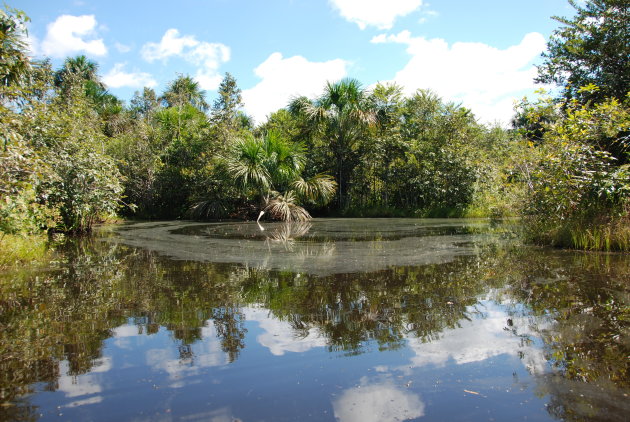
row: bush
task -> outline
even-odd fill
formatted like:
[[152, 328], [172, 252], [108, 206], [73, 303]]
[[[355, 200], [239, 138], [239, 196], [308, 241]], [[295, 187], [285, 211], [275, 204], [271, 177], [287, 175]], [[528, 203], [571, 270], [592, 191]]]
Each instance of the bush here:
[[548, 127], [540, 147], [541, 158], [534, 168], [528, 181], [529, 189], [524, 209], [527, 237], [533, 242], [581, 249], [628, 250], [628, 243], [630, 199], [630, 169], [628, 164], [622, 164], [627, 155], [628, 131], [630, 127], [630, 113], [627, 104], [623, 107], [614, 99], [595, 106], [573, 104], [566, 112], [566, 117]]

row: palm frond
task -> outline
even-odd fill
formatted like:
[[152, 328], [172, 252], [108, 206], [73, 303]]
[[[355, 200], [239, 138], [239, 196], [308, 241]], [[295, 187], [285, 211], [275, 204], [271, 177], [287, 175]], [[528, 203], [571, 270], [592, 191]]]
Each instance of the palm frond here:
[[283, 195], [279, 195], [270, 200], [265, 208], [265, 212], [269, 213], [270, 216], [275, 219], [289, 222], [294, 221], [306, 221], [311, 218], [310, 214], [303, 208], [296, 203], [296, 198], [293, 192], [289, 191]]
[[269, 188], [271, 181], [271, 177], [267, 169], [264, 164], [265, 154], [263, 144], [252, 138], [238, 140], [226, 158], [226, 167], [228, 174], [234, 179], [235, 183], [243, 188], [254, 186], [256, 187]]
[[211, 200], [201, 201], [195, 204], [189, 209], [187, 213], [189, 217], [196, 220], [213, 219], [217, 219], [225, 217], [227, 213], [227, 206], [225, 202], [219, 199], [215, 199]]
[[337, 183], [331, 176], [324, 174], [318, 174], [308, 179], [299, 178], [293, 182], [291, 186], [301, 198], [323, 205], [327, 203], [334, 197], [337, 187]]
[[296, 97], [291, 99], [287, 108], [290, 113], [294, 115], [298, 115], [303, 114], [305, 109], [310, 106], [312, 106], [312, 102], [308, 98], [304, 96]]

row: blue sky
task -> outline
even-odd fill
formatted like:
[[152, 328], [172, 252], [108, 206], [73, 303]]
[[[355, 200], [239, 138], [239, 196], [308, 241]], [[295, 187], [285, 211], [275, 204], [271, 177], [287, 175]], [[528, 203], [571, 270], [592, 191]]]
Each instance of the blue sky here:
[[558, 25], [551, 15], [570, 16], [574, 13], [566, 0], [530, 0], [526, 2], [511, 0], [338, 0], [181, 0], [177, 1], [111, 0], [13, 0], [9, 5], [24, 10], [30, 17], [29, 33], [33, 54], [37, 57], [49, 56], [57, 68], [66, 57], [84, 54], [99, 64], [100, 74], [112, 93], [127, 101], [144, 86], [152, 86], [159, 94], [178, 73], [193, 76], [206, 91], [209, 102], [214, 101], [217, 87], [225, 72], [233, 74], [243, 92], [245, 111], [261, 124], [268, 114], [286, 105], [292, 96], [303, 95], [313, 97], [321, 93], [326, 81], [354, 77], [368, 87], [378, 82], [396, 81], [409, 94], [420, 88], [431, 88], [446, 100], [461, 103], [486, 122], [507, 121], [511, 115], [513, 100], [536, 90], [532, 80], [547, 38]]

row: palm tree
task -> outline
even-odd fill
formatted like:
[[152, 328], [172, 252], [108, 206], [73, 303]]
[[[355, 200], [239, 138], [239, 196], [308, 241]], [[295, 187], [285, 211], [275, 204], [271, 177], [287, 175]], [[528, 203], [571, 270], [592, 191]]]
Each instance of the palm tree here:
[[8, 87], [10, 85], [21, 85], [26, 79], [29, 74], [31, 66], [30, 60], [27, 54], [27, 45], [22, 37], [25, 32], [25, 23], [29, 20], [23, 12], [13, 9], [7, 8], [8, 11], [0, 10], [0, 88]]
[[289, 105], [289, 112], [305, 120], [326, 141], [333, 160], [331, 168], [336, 176], [339, 186], [337, 202], [339, 207], [344, 207], [349, 187], [349, 178], [357, 164], [356, 157], [356, 150], [359, 143], [363, 138], [367, 127], [375, 123], [377, 115], [373, 103], [369, 101], [368, 94], [356, 79], [345, 79], [334, 83], [328, 82], [322, 96], [315, 100], [310, 100], [305, 97], [294, 98]]
[[209, 108], [205, 98], [205, 91], [201, 90], [198, 82], [189, 76], [179, 75], [176, 79], [170, 82], [166, 90], [158, 100], [166, 106], [161, 114], [165, 117], [176, 117], [176, 125], [174, 134], [177, 139], [181, 139], [183, 126], [185, 123], [190, 122], [193, 117], [201, 115], [206, 121], [205, 111]]
[[301, 145], [285, 142], [276, 132], [268, 132], [265, 137], [257, 138], [251, 137], [238, 140], [232, 147], [225, 158], [225, 166], [228, 176], [246, 198], [257, 201], [264, 212], [273, 218], [288, 221], [303, 221], [309, 219], [310, 215], [300, 204], [312, 203], [324, 204], [330, 201], [334, 194], [336, 185], [333, 179], [326, 175], [318, 175], [306, 180], [302, 178], [305, 162], [304, 152]]
[[205, 92], [200, 89], [199, 83], [189, 76], [179, 75], [174, 81], [170, 82], [166, 90], [160, 99], [165, 103], [167, 107], [181, 107], [187, 104], [191, 105], [201, 111], [206, 111], [209, 107], [205, 99]]
[[66, 58], [61, 69], [55, 72], [54, 80], [55, 86], [66, 89], [68, 84], [79, 81], [85, 83], [89, 82], [104, 90], [104, 85], [98, 75], [98, 64], [90, 60], [84, 55], [78, 55], [80, 56]]
[[107, 90], [105, 85], [101, 80], [98, 74], [98, 64], [90, 60], [84, 55], [66, 58], [62, 67], [54, 74], [54, 83], [61, 91], [65, 95], [71, 95], [72, 89], [81, 89], [84, 94], [94, 105], [98, 113], [106, 119], [118, 113], [122, 110], [122, 105], [121, 101]]

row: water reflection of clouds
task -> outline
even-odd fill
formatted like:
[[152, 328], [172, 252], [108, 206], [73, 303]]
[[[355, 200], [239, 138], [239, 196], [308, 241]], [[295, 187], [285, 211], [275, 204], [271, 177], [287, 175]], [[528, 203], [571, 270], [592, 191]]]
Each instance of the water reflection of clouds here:
[[227, 355], [222, 349], [216, 334], [216, 330], [209, 322], [202, 330], [203, 341], [196, 343], [192, 345], [193, 351], [192, 357], [182, 358], [179, 356], [176, 348], [170, 347], [159, 349], [151, 349], [146, 352], [145, 356], [147, 365], [151, 367], [154, 371], [163, 371], [167, 373], [171, 388], [180, 388], [194, 382], [185, 379], [200, 375], [200, 369], [227, 365], [229, 361]]
[[393, 382], [393, 372], [403, 373], [408, 376], [413, 376], [413, 368], [429, 365], [444, 367], [448, 365], [462, 365], [484, 361], [502, 355], [517, 356], [530, 373], [538, 376], [548, 372], [548, 365], [541, 349], [529, 342], [536, 334], [532, 327], [532, 320], [527, 317], [516, 317], [508, 313], [509, 305], [496, 303], [488, 298], [469, 310], [469, 315], [477, 315], [469, 320], [460, 321], [457, 328], [444, 330], [439, 339], [424, 343], [419, 338], [408, 338], [408, 348], [416, 354], [411, 359], [411, 365], [391, 367], [384, 365], [375, 366], [377, 380], [368, 381], [366, 377], [362, 378], [359, 386], [344, 391], [333, 403], [336, 418], [341, 422], [378, 421], [400, 421], [424, 417], [425, 406], [420, 397], [412, 391]]
[[135, 337], [140, 335], [139, 330], [137, 325], [131, 324], [126, 324], [115, 328], [112, 331], [114, 337], [118, 338]]
[[112, 332], [114, 339], [114, 344], [118, 347], [122, 349], [132, 350], [134, 346], [130, 340], [133, 337], [138, 337], [141, 335], [137, 326], [132, 324], [127, 324], [114, 328]]
[[207, 412], [197, 413], [186, 415], [179, 418], [178, 420], [183, 421], [196, 421], [219, 422], [232, 422], [239, 421], [239, 419], [235, 418], [230, 408], [228, 407], [224, 407], [211, 411]]
[[345, 390], [333, 403], [335, 417], [341, 422], [374, 422], [401, 421], [423, 417], [425, 406], [418, 395], [395, 385], [390, 379], [370, 384], [367, 379], [363, 378], [359, 386]]
[[65, 405], [65, 407], [75, 407], [90, 404], [100, 403], [104, 398], [99, 394], [104, 390], [100, 382], [100, 376], [97, 374], [108, 372], [112, 367], [112, 363], [111, 358], [103, 358], [96, 361], [89, 374], [71, 375], [68, 361], [60, 361], [60, 376], [58, 380], [58, 389], [62, 392], [69, 398], [76, 398], [84, 396], [92, 396], [73, 401]]
[[306, 331], [306, 335], [297, 335], [296, 331], [289, 323], [270, 316], [270, 311], [262, 308], [246, 308], [244, 312], [248, 320], [257, 322], [264, 333], [256, 337], [259, 344], [269, 349], [274, 356], [281, 356], [288, 352], [305, 352], [318, 347], [324, 347], [328, 344], [326, 338], [320, 334], [319, 330], [315, 328], [310, 328]]
[[412, 338], [408, 339], [408, 345], [415, 355], [411, 360], [413, 366], [421, 366], [432, 364], [439, 367], [444, 366], [451, 360], [458, 365], [483, 361], [501, 355], [507, 355], [519, 357], [530, 372], [537, 374], [545, 372], [547, 365], [543, 353], [539, 348], [531, 347], [518, 336], [506, 329], [508, 318], [512, 319], [514, 326], [518, 328], [518, 334], [527, 336], [532, 334], [527, 320], [511, 317], [502, 306], [489, 301], [483, 301], [483, 317], [460, 321], [459, 327], [444, 331], [439, 340], [423, 343], [419, 338]]
[[[521, 319], [508, 315], [504, 307], [487, 300], [482, 303], [483, 316], [469, 320], [462, 320], [457, 328], [445, 330], [438, 340], [424, 343], [420, 338], [408, 337], [408, 346], [416, 355], [411, 359], [412, 367], [423, 366], [431, 364], [440, 367], [447, 365], [451, 359], [456, 365], [478, 362], [502, 355], [518, 356], [532, 374], [543, 374], [548, 367], [541, 348], [531, 347], [520, 337], [533, 335], [527, 319]], [[268, 349], [274, 356], [281, 356], [288, 352], [301, 353], [328, 345], [326, 337], [315, 327], [297, 331], [287, 322], [275, 318], [268, 309], [251, 307], [243, 309], [247, 320], [256, 322], [264, 332], [256, 337], [259, 344]], [[519, 329], [518, 335], [506, 330], [508, 317], [514, 321], [514, 327]], [[408, 364], [404, 371], [409, 372]], [[470, 309], [471, 315], [474, 309]]]

